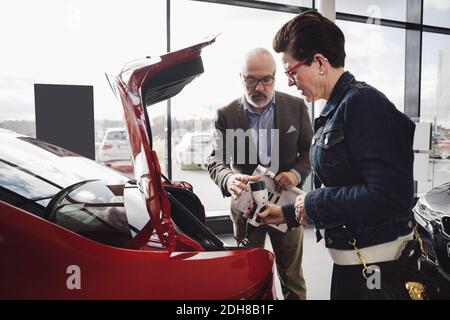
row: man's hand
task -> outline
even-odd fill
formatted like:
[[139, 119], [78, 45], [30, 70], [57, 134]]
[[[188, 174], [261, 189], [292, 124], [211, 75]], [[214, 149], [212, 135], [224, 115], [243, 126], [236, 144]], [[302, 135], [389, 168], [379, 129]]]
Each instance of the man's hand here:
[[253, 201], [243, 214], [243, 218], [246, 219], [248, 219], [249, 216], [252, 211], [252, 210], [256, 204]]
[[231, 195], [234, 200], [240, 199], [239, 198], [244, 191], [250, 191], [250, 186], [246, 183], [251, 182], [257, 181], [261, 178], [258, 176], [253, 176], [241, 174], [233, 174], [228, 178], [227, 183], [227, 189], [228, 191]]
[[281, 207], [279, 206], [274, 205], [270, 204], [267, 204], [265, 210], [262, 211], [256, 214], [262, 218], [261, 224], [273, 224], [277, 225], [280, 224], [285, 223], [284, 215]]
[[297, 176], [292, 172], [282, 172], [277, 175], [274, 177], [275, 187], [276, 191], [280, 193], [281, 191], [290, 189], [291, 188], [296, 186], [299, 182]]
[[295, 212], [296, 216], [299, 217], [299, 222], [304, 226], [308, 226], [307, 222], [308, 220], [308, 218], [306, 214], [304, 206], [304, 202], [306, 194], [304, 191], [303, 193], [298, 196], [297, 197], [294, 204]]

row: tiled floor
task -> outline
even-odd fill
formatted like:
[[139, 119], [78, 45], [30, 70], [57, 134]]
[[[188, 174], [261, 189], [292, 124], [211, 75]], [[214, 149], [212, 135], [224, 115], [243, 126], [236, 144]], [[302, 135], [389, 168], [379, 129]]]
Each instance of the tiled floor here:
[[[322, 242], [316, 243], [315, 232], [313, 228], [306, 228], [304, 234], [304, 240], [303, 267], [304, 275], [307, 286], [307, 299], [312, 300], [328, 300], [330, 288], [332, 267], [332, 261], [327, 251]], [[235, 244], [232, 235], [221, 235], [222, 240], [229, 244]], [[278, 299], [283, 299], [283, 298], [279, 281], [277, 278], [276, 285]], [[266, 249], [272, 250], [270, 241], [266, 238]]]

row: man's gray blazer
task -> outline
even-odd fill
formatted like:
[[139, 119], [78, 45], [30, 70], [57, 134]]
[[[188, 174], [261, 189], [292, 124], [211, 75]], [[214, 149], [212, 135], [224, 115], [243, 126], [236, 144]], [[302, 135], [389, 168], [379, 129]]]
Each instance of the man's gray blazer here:
[[[302, 99], [276, 91], [275, 96], [274, 123], [274, 129], [279, 129], [279, 142], [272, 145], [272, 160], [275, 152], [279, 147], [278, 170], [273, 173], [285, 172], [294, 169], [301, 175], [302, 179], [299, 188], [310, 173], [309, 150], [313, 132], [306, 105]], [[249, 139], [245, 139], [244, 156], [236, 138], [228, 136], [228, 142], [226, 129], [241, 129], [245, 131], [251, 128], [242, 104], [242, 98], [240, 98], [217, 110], [215, 121], [214, 148], [207, 161], [208, 174], [220, 188], [224, 196], [231, 196], [223, 185], [228, 176], [234, 173], [252, 174], [257, 165], [251, 159], [249, 148], [256, 148]], [[227, 145], [230, 150], [230, 142], [234, 149], [227, 152]], [[242, 158], [246, 160], [241, 162]]]

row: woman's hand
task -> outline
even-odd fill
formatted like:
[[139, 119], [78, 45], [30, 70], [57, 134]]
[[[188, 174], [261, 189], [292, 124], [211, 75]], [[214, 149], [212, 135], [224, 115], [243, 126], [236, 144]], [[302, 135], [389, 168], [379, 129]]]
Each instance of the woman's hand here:
[[299, 223], [303, 225], [304, 226], [308, 226], [308, 218], [306, 214], [304, 206], [304, 202], [306, 194], [305, 191], [298, 196], [297, 197], [294, 203], [295, 213], [298, 219], [299, 219]]
[[267, 204], [264, 210], [256, 214], [262, 218], [261, 224], [273, 224], [277, 225], [280, 224], [285, 223], [285, 220], [283, 212], [281, 207], [279, 206], [274, 205], [270, 204]]
[[249, 216], [255, 204], [253, 201], [244, 213], [243, 212], [243, 217], [244, 219], [248, 219]]
[[[261, 224], [278, 224], [285, 223], [284, 216], [281, 207], [275, 205], [269, 204], [267, 204], [264, 209], [264, 210], [258, 213], [257, 213], [262, 219], [260, 223]], [[244, 213], [242, 218], [247, 219], [251, 212], [255, 204], [252, 204]]]

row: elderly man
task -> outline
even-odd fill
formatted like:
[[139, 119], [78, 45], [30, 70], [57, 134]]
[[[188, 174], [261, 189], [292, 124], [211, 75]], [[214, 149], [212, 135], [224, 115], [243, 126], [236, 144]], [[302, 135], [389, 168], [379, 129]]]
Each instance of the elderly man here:
[[[306, 106], [301, 99], [274, 90], [276, 65], [270, 52], [262, 48], [256, 48], [247, 53], [244, 59], [240, 75], [244, 95], [218, 110], [215, 121], [215, 147], [208, 159], [208, 169], [210, 176], [219, 187], [223, 195], [238, 199], [244, 190], [249, 191], [248, 182], [258, 179], [251, 176], [258, 164], [265, 166], [277, 175], [274, 180], [277, 191], [286, 190], [294, 186], [301, 187], [310, 172], [310, 166], [308, 154], [313, 133]], [[301, 226], [284, 233], [266, 225], [253, 228], [245, 224], [243, 213], [232, 207], [231, 212], [235, 237], [239, 244], [245, 237], [251, 247], [264, 247], [266, 234], [268, 233], [273, 247], [278, 271], [285, 299], [306, 299], [306, 288], [301, 266], [303, 246], [303, 231]]]

